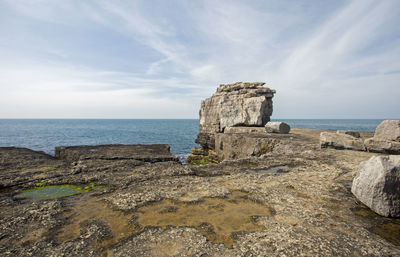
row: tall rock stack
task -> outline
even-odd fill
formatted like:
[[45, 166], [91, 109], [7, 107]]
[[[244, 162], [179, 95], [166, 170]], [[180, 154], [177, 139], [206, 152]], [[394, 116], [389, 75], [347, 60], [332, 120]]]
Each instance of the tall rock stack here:
[[224, 132], [225, 128], [240, 126], [254, 126], [263, 127], [270, 119], [273, 110], [272, 99], [276, 91], [264, 86], [264, 82], [255, 82], [251, 83], [245, 82], [239, 82], [232, 84], [222, 84], [218, 87], [216, 92], [209, 98], [202, 100], [200, 112], [200, 131], [195, 142], [199, 144], [205, 149], [215, 149], [215, 134]]

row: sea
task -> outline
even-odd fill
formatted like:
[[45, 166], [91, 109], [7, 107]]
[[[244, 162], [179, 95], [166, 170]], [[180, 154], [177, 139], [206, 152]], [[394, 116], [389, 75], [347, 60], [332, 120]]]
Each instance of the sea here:
[[[190, 153], [192, 147], [199, 146], [194, 142], [199, 130], [199, 119], [0, 119], [0, 147], [9, 146], [28, 148], [34, 150], [43, 151], [54, 156], [54, 147], [59, 146], [82, 145], [117, 144], [169, 144], [171, 148], [171, 152], [177, 155], [181, 160], [185, 160]], [[272, 121], [282, 121], [287, 123], [293, 128], [327, 129], [338, 130], [375, 131], [376, 126], [383, 120], [379, 119], [272, 119]]]

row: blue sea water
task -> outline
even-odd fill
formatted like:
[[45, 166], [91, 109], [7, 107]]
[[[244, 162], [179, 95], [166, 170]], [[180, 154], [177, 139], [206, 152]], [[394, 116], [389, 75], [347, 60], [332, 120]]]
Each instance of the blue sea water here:
[[[198, 119], [123, 119], [119, 120], [115, 119], [0, 119], [0, 146], [7, 146], [24, 147], [45, 152], [50, 154], [54, 154], [54, 147], [64, 145], [87, 145], [110, 144], [169, 144], [171, 147], [171, 152], [181, 157], [187, 156], [190, 152], [192, 147], [196, 147], [195, 140], [198, 132], [199, 124]], [[382, 120], [377, 120], [311, 119], [281, 119], [278, 121], [283, 121], [289, 124], [293, 128], [334, 129], [348, 129], [360, 131], [374, 131], [376, 127]]]
[[347, 130], [364, 131], [368, 131], [373, 132], [376, 128], [384, 119], [282, 119], [276, 120], [272, 119], [272, 121], [282, 121], [287, 123], [293, 128], [302, 128], [332, 130]]
[[189, 154], [192, 147], [196, 146], [194, 141], [198, 131], [198, 120], [190, 119], [160, 119], [156, 120], [146, 119], [123, 119], [119, 120], [115, 119], [0, 119], [0, 146], [7, 146], [24, 147], [45, 152], [53, 155], [55, 146], [84, 145], [115, 144], [170, 144], [172, 153], [182, 156]]

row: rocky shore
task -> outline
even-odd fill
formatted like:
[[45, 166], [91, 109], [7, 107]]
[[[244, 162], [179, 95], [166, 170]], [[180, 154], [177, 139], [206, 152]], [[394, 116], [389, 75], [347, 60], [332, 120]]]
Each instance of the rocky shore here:
[[[320, 149], [319, 144], [320, 130], [294, 129], [287, 135], [275, 134], [269, 136], [277, 142], [273, 150], [261, 156], [224, 161], [214, 165], [182, 166], [169, 152], [166, 145], [148, 146], [111, 146], [60, 148], [69, 157], [57, 158], [42, 153], [20, 148], [0, 148], [0, 218], [0, 255], [6, 256], [250, 256], [302, 255], [307, 256], [395, 256], [400, 254], [400, 223], [398, 219], [384, 218], [372, 212], [351, 194], [350, 188], [359, 163], [370, 158], [373, 153], [348, 150]], [[72, 196], [36, 201], [17, 197], [21, 190], [50, 185], [86, 185], [95, 184], [92, 190]], [[373, 133], [361, 133], [361, 137], [368, 138]], [[138, 158], [143, 150], [147, 158]]]
[[[291, 128], [286, 124], [278, 123], [265, 127], [272, 112], [272, 98], [275, 91], [265, 87], [263, 83], [239, 83], [219, 86], [214, 96], [203, 101], [200, 113], [200, 132], [197, 140], [202, 146], [194, 149], [189, 159], [191, 165], [182, 165], [170, 151], [168, 145], [113, 145], [56, 147], [54, 156], [22, 148], [0, 147], [0, 256], [400, 256], [400, 219], [383, 217], [373, 212], [351, 193], [353, 181], [360, 163], [373, 157], [387, 156], [385, 152], [373, 153], [352, 146], [357, 145], [344, 140], [362, 142], [375, 136], [372, 132], [353, 133]], [[323, 135], [336, 140], [326, 144], [320, 139]], [[338, 142], [332, 134], [341, 135]]]

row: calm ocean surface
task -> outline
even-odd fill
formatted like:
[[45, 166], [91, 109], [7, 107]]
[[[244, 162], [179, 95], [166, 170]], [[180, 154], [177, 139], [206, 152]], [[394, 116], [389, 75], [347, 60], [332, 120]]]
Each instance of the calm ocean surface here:
[[[197, 146], [194, 142], [198, 132], [198, 119], [130, 119], [124, 119], [120, 120], [112, 119], [0, 119], [0, 146], [6, 146], [25, 147], [30, 149], [43, 151], [50, 154], [54, 154], [54, 147], [64, 145], [86, 145], [109, 144], [169, 144], [173, 153], [178, 155], [183, 158], [189, 154], [192, 147]], [[348, 129], [360, 131], [374, 131], [376, 127], [382, 120], [361, 120], [339, 119], [281, 119], [278, 121], [283, 121], [289, 124], [293, 128], [334, 129]]]

